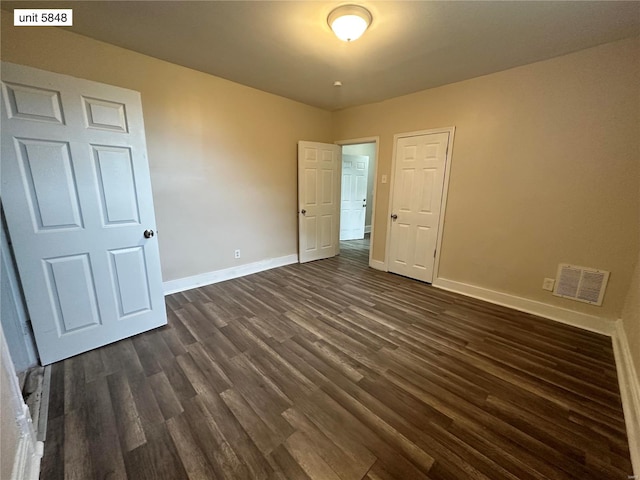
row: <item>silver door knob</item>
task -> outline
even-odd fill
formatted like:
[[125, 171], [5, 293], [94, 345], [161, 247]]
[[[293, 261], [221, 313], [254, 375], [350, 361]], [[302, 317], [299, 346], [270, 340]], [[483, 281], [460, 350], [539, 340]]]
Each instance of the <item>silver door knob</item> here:
[[301, 212], [302, 215], [306, 215], [306, 210], [304, 209], [302, 209]]
[[391, 220], [392, 219], [395, 221], [398, 217], [398, 215], [396, 214], [392, 214], [391, 216]]
[[144, 237], [148, 239], [154, 236], [154, 231], [152, 230], [145, 230], [144, 233]]

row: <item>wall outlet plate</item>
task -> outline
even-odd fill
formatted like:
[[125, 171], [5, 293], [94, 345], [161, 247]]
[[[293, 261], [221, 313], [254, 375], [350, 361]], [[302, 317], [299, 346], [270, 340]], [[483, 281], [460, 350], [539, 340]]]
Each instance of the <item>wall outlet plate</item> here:
[[545, 278], [543, 281], [542, 289], [549, 291], [553, 291], [555, 283], [555, 279], [551, 278]]
[[239, 248], [238, 250], [237, 248], [234, 252], [234, 257], [235, 259], [239, 259], [241, 256]]

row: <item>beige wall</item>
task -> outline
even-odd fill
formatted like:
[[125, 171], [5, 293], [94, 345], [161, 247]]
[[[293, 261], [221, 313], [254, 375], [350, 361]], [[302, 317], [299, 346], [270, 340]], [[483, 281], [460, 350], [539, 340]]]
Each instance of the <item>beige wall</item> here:
[[[127, 88], [141, 92], [164, 281], [195, 275], [238, 265], [297, 253], [297, 178], [296, 141], [301, 140], [331, 142], [331, 113], [283, 98], [58, 29], [13, 27], [11, 15], [3, 13], [1, 60], [22, 64]], [[241, 248], [242, 258], [234, 261], [233, 250]]]
[[[381, 102], [339, 111], [333, 116], [334, 138], [380, 136], [378, 176], [391, 173], [393, 134], [455, 125], [456, 129], [439, 277], [462, 282], [612, 319], [619, 319], [638, 249], [640, 110], [638, 106], [640, 78], [640, 40], [634, 39], [609, 44], [522, 67]], [[544, 277], [555, 277], [557, 264], [564, 262], [612, 271], [603, 307], [597, 307], [555, 297], [540, 288]], [[390, 184], [378, 183], [375, 228], [386, 232]], [[386, 235], [376, 235], [372, 258], [384, 260]]]

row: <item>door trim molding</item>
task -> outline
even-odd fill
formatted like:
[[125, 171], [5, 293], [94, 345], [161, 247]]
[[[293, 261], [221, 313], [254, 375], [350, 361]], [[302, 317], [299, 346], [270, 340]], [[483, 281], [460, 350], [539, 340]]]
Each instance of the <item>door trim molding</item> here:
[[[369, 266], [376, 269], [380, 269], [379, 264], [383, 263], [386, 271], [386, 259], [382, 262], [373, 259], [373, 248], [376, 230], [375, 220], [377, 197], [379, 166], [379, 152], [380, 136], [372, 136], [370, 137], [364, 137], [360, 138], [335, 141], [334, 143], [341, 146], [368, 143], [375, 143], [375, 149], [376, 153], [374, 173], [374, 182], [372, 196], [372, 212], [370, 230]], [[340, 170], [342, 167], [342, 157], [340, 160]]]
[[[442, 238], [444, 228], [446, 208], [450, 175], [450, 171], [455, 131], [455, 126], [425, 130], [394, 134], [393, 141], [392, 159], [391, 168], [389, 176], [390, 185], [388, 207], [388, 213], [392, 211], [392, 207], [395, 182], [395, 174], [397, 147], [397, 142], [401, 138], [443, 133], [448, 133], [449, 137], [447, 145], [447, 152], [445, 158], [445, 167], [443, 183], [442, 198], [440, 209], [440, 213], [436, 243], [436, 256], [434, 260], [432, 283], [439, 277], [439, 265], [441, 256]], [[388, 270], [390, 249], [391, 223], [387, 217], [386, 247], [385, 245], [385, 265]]]

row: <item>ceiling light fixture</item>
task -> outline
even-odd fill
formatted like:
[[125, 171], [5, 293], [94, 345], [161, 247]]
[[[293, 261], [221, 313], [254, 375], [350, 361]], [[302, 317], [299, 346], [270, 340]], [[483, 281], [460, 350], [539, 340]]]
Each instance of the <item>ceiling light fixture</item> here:
[[333, 10], [329, 15], [327, 20], [329, 25], [339, 39], [348, 42], [356, 40], [364, 33], [371, 23], [372, 19], [372, 15], [368, 10], [361, 6], [355, 5], [342, 5]]

